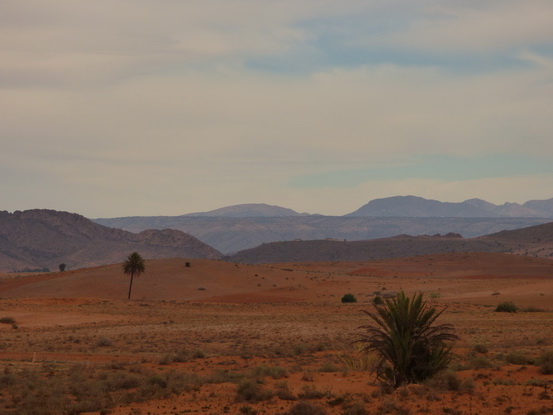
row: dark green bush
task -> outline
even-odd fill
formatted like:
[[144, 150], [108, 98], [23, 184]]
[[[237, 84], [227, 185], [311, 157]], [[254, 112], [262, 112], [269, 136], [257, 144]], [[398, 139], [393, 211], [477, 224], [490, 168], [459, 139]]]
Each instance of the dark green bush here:
[[357, 301], [356, 297], [352, 294], [350, 293], [348, 293], [344, 295], [341, 300], [342, 303], [356, 303]]
[[518, 307], [512, 302], [502, 302], [496, 307], [495, 311], [498, 312], [508, 312], [513, 313], [518, 311]]

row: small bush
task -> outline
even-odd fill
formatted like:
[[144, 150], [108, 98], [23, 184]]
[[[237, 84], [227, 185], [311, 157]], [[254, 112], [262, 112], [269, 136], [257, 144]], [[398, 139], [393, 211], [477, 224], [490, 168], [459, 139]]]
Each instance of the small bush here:
[[96, 347], [109, 347], [113, 346], [113, 344], [112, 340], [106, 337], [101, 337], [96, 341], [95, 346]]
[[275, 380], [278, 379], [287, 378], [288, 374], [285, 368], [278, 366], [267, 366], [261, 365], [252, 369], [250, 377], [256, 379], [260, 383], [262, 383], [264, 377], [268, 376]]
[[522, 365], [533, 364], [533, 359], [530, 358], [524, 354], [520, 352], [511, 352], [506, 355], [505, 358], [506, 362], [511, 364]]
[[539, 359], [538, 362], [540, 368], [540, 372], [543, 374], [553, 374], [553, 351], [549, 351], [542, 354]]
[[376, 305], [382, 305], [384, 304], [384, 300], [383, 299], [380, 295], [376, 295], [373, 300], [373, 304]]
[[236, 400], [239, 402], [247, 401], [248, 402], [258, 402], [270, 399], [273, 395], [272, 391], [263, 388], [260, 384], [255, 381], [247, 379], [239, 383], [236, 394]]
[[489, 352], [489, 349], [487, 345], [480, 343], [479, 344], [475, 344], [473, 347], [473, 350], [478, 353], [485, 354]]
[[348, 293], [344, 295], [341, 300], [342, 303], [356, 303], [357, 301], [356, 297], [352, 294], [350, 293]]
[[343, 415], [369, 415], [369, 413], [366, 409], [364, 404], [359, 402], [356, 402], [351, 405], [347, 406], [344, 410]]
[[288, 412], [287, 415], [325, 415], [328, 413], [324, 409], [319, 406], [306, 401], [302, 401], [293, 406]]
[[12, 325], [16, 324], [15, 319], [13, 317], [9, 317], [5, 316], [0, 318], [0, 323], [3, 324], [8, 324]]
[[502, 302], [496, 307], [495, 311], [498, 312], [506, 312], [513, 313], [518, 311], [518, 307], [512, 302]]
[[292, 401], [297, 399], [293, 393], [291, 391], [287, 382], [285, 381], [281, 381], [276, 384], [276, 395], [279, 399], [284, 400]]
[[302, 391], [297, 395], [302, 399], [320, 399], [328, 395], [328, 393], [317, 390], [315, 386], [311, 385], [305, 385], [302, 387]]
[[429, 387], [443, 391], [453, 391], [467, 393], [471, 393], [474, 389], [474, 383], [472, 379], [468, 379], [462, 380], [454, 371], [446, 370], [439, 373], [432, 378], [428, 379], [426, 383]]
[[330, 362], [324, 362], [319, 369], [319, 372], [330, 373], [338, 372], [340, 370], [339, 369], [334, 363]]

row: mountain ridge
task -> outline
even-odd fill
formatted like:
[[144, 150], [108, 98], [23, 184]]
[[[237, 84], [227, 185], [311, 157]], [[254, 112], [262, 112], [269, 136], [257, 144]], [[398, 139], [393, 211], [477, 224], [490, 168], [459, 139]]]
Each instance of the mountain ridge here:
[[446, 202], [409, 195], [410, 196], [397, 196], [372, 200], [355, 211], [343, 216], [405, 217], [490, 217], [520, 217], [553, 218], [553, 199], [528, 201], [522, 204], [506, 202], [502, 205], [496, 205], [481, 199], [469, 199], [462, 202]]
[[157, 230], [146, 230], [139, 233], [132, 233], [124, 230], [107, 227], [96, 223], [78, 214], [44, 209], [34, 209], [11, 213], [4, 211], [0, 212], [0, 270], [7, 271], [42, 268], [56, 269], [62, 262], [71, 268], [76, 268], [122, 262], [131, 251], [139, 251], [145, 258], [154, 257], [174, 257], [209, 258], [216, 259], [221, 257], [221, 253], [194, 237], [180, 231], [171, 229]]
[[467, 238], [546, 223], [553, 219], [553, 199], [529, 201], [522, 205], [514, 203], [496, 205], [481, 199], [469, 199], [461, 203], [443, 202], [412, 196], [395, 196], [390, 198], [374, 199], [354, 212], [341, 216], [328, 216], [317, 214], [300, 214], [290, 209], [263, 204], [253, 204], [235, 205], [199, 214], [189, 214], [177, 216], [154, 216], [94, 219], [96, 223], [135, 232], [151, 229], [173, 228], [188, 233], [227, 255], [265, 243], [298, 239], [311, 240], [330, 238], [352, 240], [362, 240], [389, 237], [404, 233], [413, 235], [458, 233]]

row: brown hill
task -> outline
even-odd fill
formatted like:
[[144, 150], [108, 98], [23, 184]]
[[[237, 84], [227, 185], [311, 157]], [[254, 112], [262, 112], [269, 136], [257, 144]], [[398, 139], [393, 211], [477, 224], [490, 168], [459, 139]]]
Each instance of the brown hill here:
[[177, 230], [147, 230], [136, 234], [99, 225], [80, 215], [71, 213], [37, 209], [28, 211], [0, 212], [0, 271], [9, 271], [43, 268], [57, 269], [60, 263], [65, 263], [70, 268], [76, 268], [120, 262], [132, 251], [139, 251], [144, 258], [163, 257], [219, 258], [222, 254], [194, 237]]
[[455, 236], [397, 236], [399, 237], [359, 241], [346, 241], [324, 240], [279, 242], [264, 244], [256, 248], [242, 251], [225, 259], [243, 263], [271, 263], [301, 261], [360, 261], [390, 258], [395, 258], [437, 253], [460, 252], [505, 252], [509, 250], [507, 246], [494, 240], [472, 239], [465, 239]]
[[508, 241], [516, 243], [553, 243], [553, 222], [544, 224], [515, 230], [506, 230], [488, 235], [485, 238], [496, 239], [503, 241]]
[[512, 231], [504, 231], [477, 238], [463, 238], [457, 234], [425, 236], [415, 236], [403, 235], [395, 237], [357, 241], [318, 240], [303, 241], [299, 240], [263, 244], [255, 248], [242, 251], [224, 258], [233, 261], [252, 264], [302, 261], [358, 261], [405, 257], [429, 254], [459, 252], [511, 253], [541, 257], [553, 257], [553, 222]]

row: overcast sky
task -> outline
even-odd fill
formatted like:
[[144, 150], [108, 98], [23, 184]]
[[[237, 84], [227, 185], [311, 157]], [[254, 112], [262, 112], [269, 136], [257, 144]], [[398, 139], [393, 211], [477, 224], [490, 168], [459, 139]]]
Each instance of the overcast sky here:
[[4, 0], [0, 2], [0, 210], [47, 208], [80, 213], [90, 218], [141, 215], [177, 215], [244, 203], [269, 203], [303, 212], [339, 215], [348, 213], [375, 198], [409, 194], [453, 203], [476, 197], [498, 204], [553, 198], [553, 1], [549, 0], [100, 0]]

